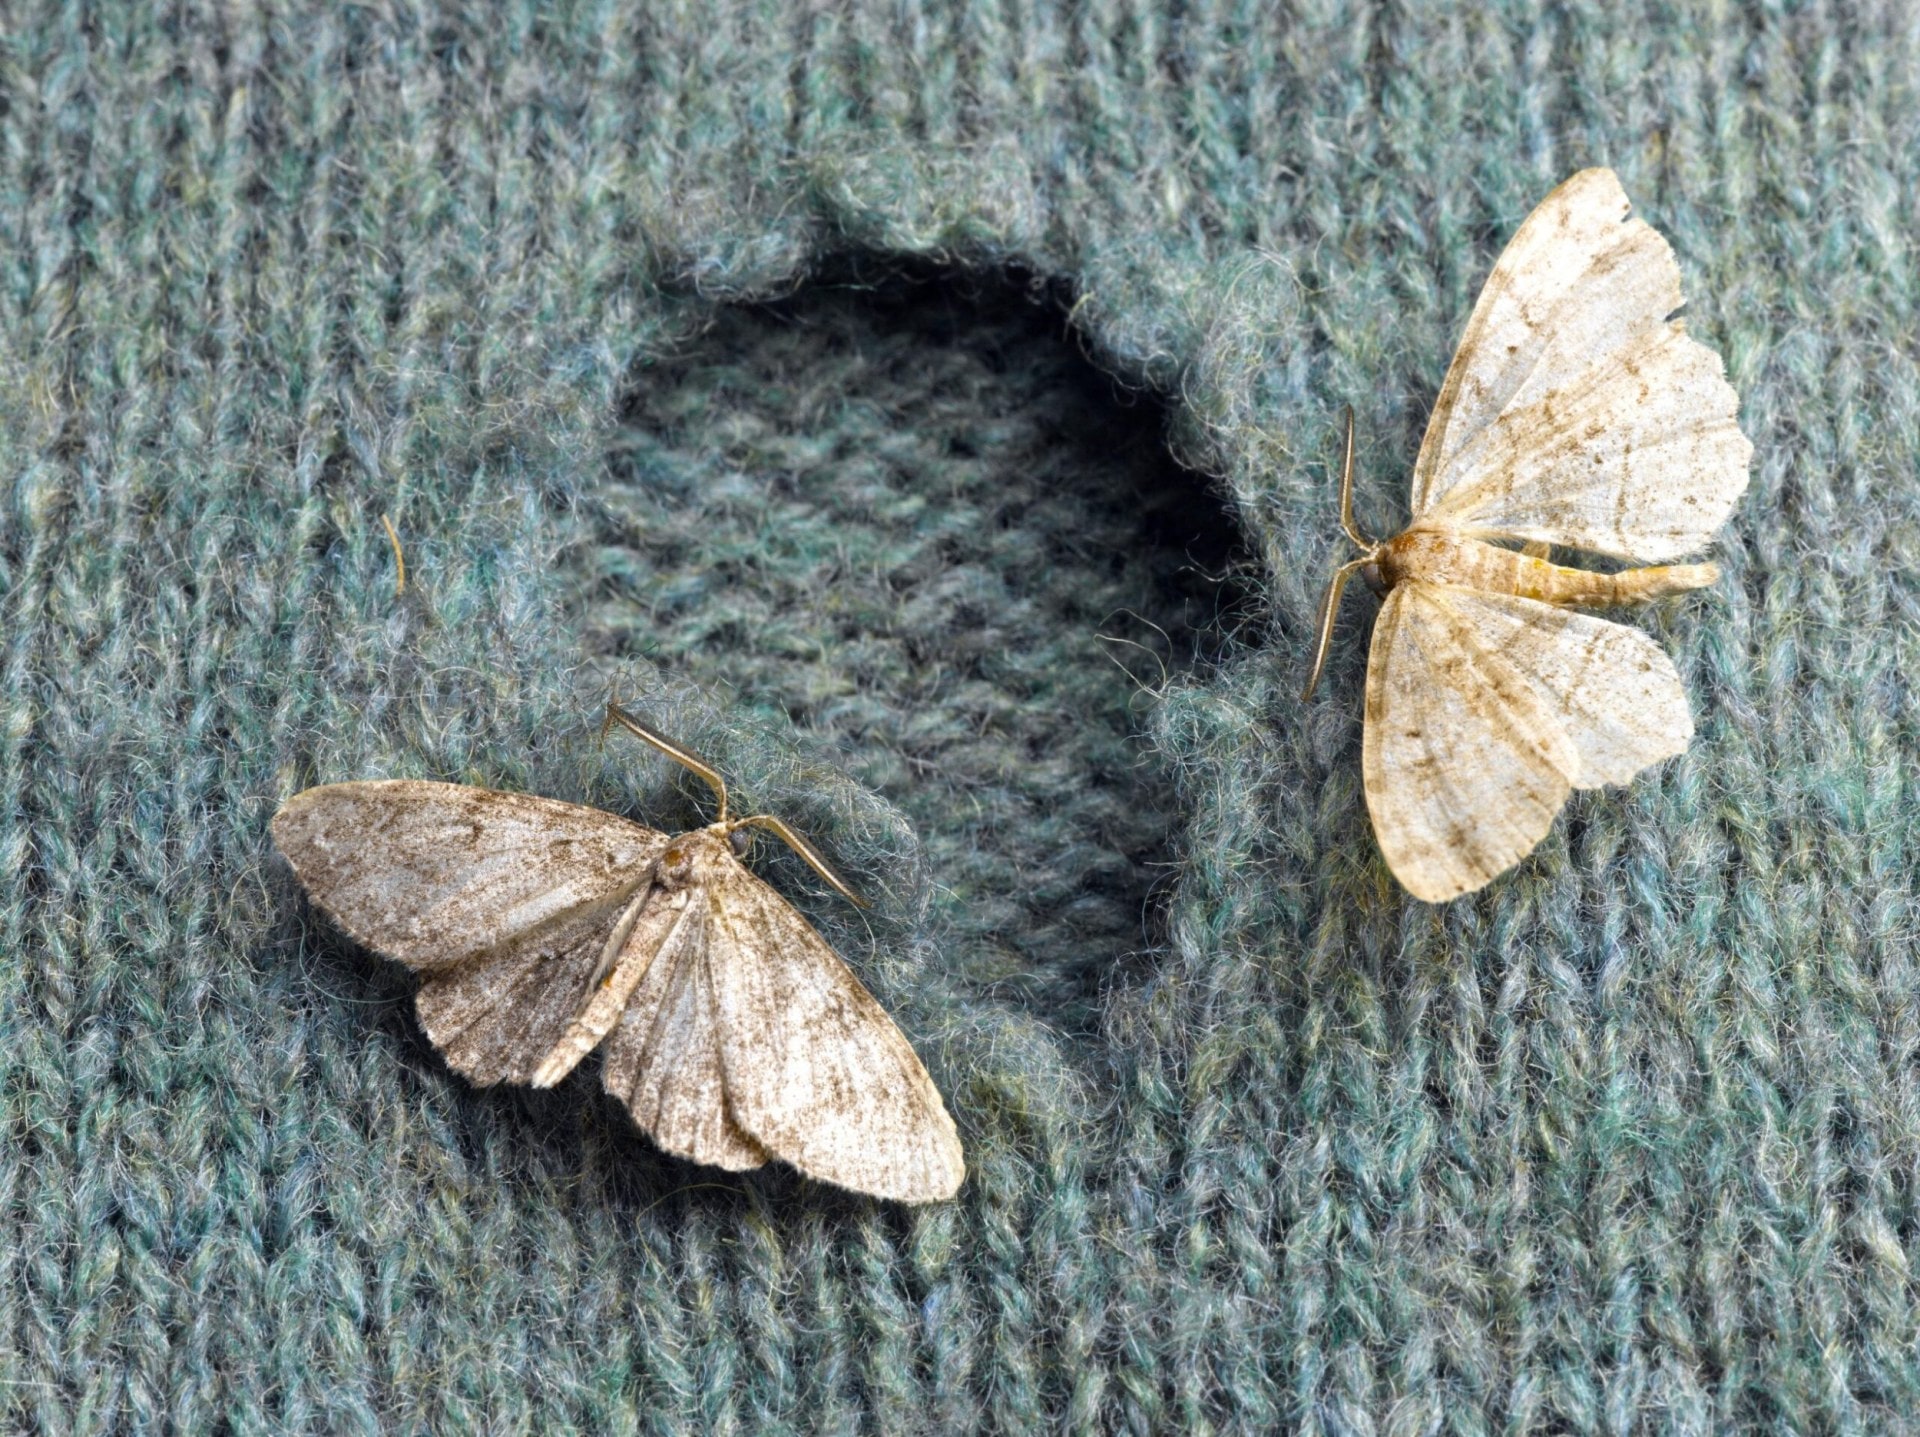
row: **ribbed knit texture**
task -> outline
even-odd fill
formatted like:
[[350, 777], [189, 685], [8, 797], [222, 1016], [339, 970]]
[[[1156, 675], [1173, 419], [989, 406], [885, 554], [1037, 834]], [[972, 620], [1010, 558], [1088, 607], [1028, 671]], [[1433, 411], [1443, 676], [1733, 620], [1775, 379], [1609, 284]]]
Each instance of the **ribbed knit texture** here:
[[[1920, 844], [1920, 333], [1920, 30], [1907, 8], [1305, 6], [607, 5], [16, 8], [0, 34], [0, 1427], [45, 1432], [1297, 1431], [1326, 1434], [1904, 1432], [1919, 1426]], [[1377, 857], [1358, 782], [1365, 597], [1351, 597], [1321, 696], [1297, 702], [1318, 590], [1339, 554], [1333, 471], [1341, 404], [1359, 413], [1364, 522], [1396, 528], [1422, 424], [1481, 280], [1514, 225], [1566, 173], [1607, 163], [1680, 256], [1692, 330], [1726, 356], [1756, 460], [1712, 589], [1640, 617], [1680, 663], [1699, 725], [1691, 750], [1626, 789], [1577, 796], [1536, 857], [1476, 897], [1436, 910], [1406, 899]], [[688, 824], [706, 799], [630, 743], [592, 741], [613, 680], [732, 775], [742, 801], [802, 823], [878, 904], [857, 915], [767, 844], [756, 858], [836, 942], [920, 1046], [960, 1123], [972, 1171], [955, 1204], [905, 1211], [769, 1172], [733, 1177], [660, 1156], [584, 1072], [553, 1093], [473, 1090], [438, 1062], [410, 1016], [410, 980], [315, 921], [266, 840], [273, 808], [309, 782], [412, 774], [522, 788]], [[399, 596], [381, 514], [402, 533], [412, 582]]]

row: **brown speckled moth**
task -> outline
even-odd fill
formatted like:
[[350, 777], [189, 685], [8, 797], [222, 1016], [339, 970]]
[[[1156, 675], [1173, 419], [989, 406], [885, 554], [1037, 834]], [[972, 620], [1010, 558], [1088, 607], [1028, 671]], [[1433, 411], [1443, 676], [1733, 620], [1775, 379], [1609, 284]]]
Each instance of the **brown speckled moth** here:
[[[1381, 849], [1393, 873], [1414, 896], [1436, 903], [1475, 890], [1525, 857], [1546, 833], [1572, 789], [1626, 783], [1643, 768], [1685, 750], [1694, 730], [1685, 693], [1669, 657], [1642, 631], [1575, 611], [1638, 603], [1713, 583], [1716, 565], [1667, 563], [1704, 548], [1747, 487], [1751, 446], [1736, 422], [1737, 399], [1716, 353], [1685, 335], [1679, 272], [1668, 243], [1644, 221], [1627, 219], [1629, 201], [1611, 170], [1590, 168], [1565, 181], [1525, 220], [1488, 277], [1443, 384], [1415, 465], [1409, 528], [1384, 543], [1365, 538], [1352, 520], [1352, 413], [1341, 488], [1341, 525], [1362, 554], [1336, 571], [1322, 606], [1308, 698], [1320, 678], [1342, 587], [1357, 571], [1384, 600], [1373, 630], [1365, 690], [1363, 770], [1366, 799]], [[1605, 574], [1548, 563], [1553, 544], [1654, 566]]]
[[290, 798], [271, 821], [273, 839], [316, 904], [355, 940], [424, 974], [415, 1009], [430, 1039], [455, 1070], [482, 1087], [504, 1081], [550, 1088], [603, 1043], [602, 1082], [662, 1149], [736, 1172], [780, 1158], [810, 1177], [858, 1192], [914, 1204], [951, 1198], [965, 1174], [958, 1134], [925, 1067], [881, 1006], [804, 918], [740, 861], [752, 828], [778, 835], [844, 897], [861, 901], [805, 840], [775, 816], [729, 817], [725, 783], [711, 768], [616, 705], [607, 716], [705, 780], [718, 795], [718, 819], [702, 829], [670, 836], [600, 810], [530, 795], [421, 780], [349, 782], [311, 788]]

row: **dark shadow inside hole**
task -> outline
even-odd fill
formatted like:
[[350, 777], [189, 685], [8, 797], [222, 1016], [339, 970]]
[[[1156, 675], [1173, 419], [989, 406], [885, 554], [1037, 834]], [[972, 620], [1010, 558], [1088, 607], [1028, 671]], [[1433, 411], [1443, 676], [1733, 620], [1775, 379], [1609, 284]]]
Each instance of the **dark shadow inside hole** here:
[[722, 307], [696, 342], [635, 374], [605, 482], [588, 500], [594, 548], [585, 561], [586, 644], [599, 655], [642, 655], [837, 744], [850, 771], [906, 811], [925, 843], [938, 892], [937, 933], [955, 981], [975, 992], [1000, 991], [1060, 1030], [1087, 1031], [1119, 964], [1160, 940], [1157, 898], [1172, 870], [1179, 820], [1171, 782], [1143, 735], [1149, 687], [1218, 656], [1247, 606], [1239, 529], [1205, 480], [1168, 456], [1164, 404], [1122, 388], [1085, 358], [1067, 322], [1064, 293], [1024, 275], [960, 273], [846, 259], [779, 303]]

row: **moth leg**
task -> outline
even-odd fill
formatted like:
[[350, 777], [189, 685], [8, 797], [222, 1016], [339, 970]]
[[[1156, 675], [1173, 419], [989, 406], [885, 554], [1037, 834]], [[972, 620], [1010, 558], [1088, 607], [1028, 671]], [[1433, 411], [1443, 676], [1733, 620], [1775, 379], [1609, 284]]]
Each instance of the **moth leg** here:
[[1541, 560], [1547, 560], [1551, 553], [1551, 545], [1544, 541], [1535, 540], [1526, 542], [1522, 547], [1520, 551], [1524, 557]]

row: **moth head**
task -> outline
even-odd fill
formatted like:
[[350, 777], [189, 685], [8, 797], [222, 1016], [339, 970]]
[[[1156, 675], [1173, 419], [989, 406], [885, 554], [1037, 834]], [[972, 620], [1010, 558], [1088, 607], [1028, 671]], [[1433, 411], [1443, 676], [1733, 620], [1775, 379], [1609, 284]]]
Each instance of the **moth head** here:
[[674, 835], [656, 861], [653, 873], [654, 881], [671, 890], [712, 884], [736, 868], [738, 862], [731, 840], [730, 825], [716, 824]]
[[1379, 598], [1384, 598], [1391, 587], [1385, 579], [1380, 562], [1376, 559], [1369, 558], [1359, 567], [1360, 576], [1372, 593]]

